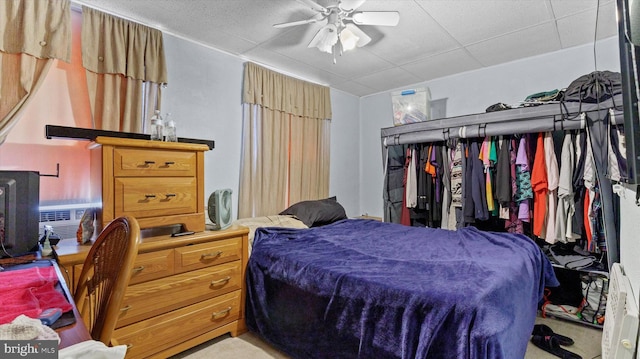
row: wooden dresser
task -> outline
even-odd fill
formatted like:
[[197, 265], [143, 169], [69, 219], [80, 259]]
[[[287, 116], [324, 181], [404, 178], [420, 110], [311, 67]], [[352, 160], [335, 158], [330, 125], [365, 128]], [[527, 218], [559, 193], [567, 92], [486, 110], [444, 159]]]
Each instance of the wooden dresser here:
[[[248, 254], [248, 228], [233, 225], [230, 229], [218, 231], [205, 231], [182, 237], [159, 236], [142, 238], [138, 255], [113, 338], [115, 343], [128, 345], [127, 358], [166, 358], [226, 333], [236, 336], [246, 331], [244, 316], [245, 290], [244, 280]], [[69, 273], [69, 286], [74, 288], [85, 257], [90, 247], [76, 244], [74, 240], [62, 240], [57, 247], [60, 266]]]
[[167, 142], [108, 137], [97, 137], [91, 147], [91, 182], [92, 202], [103, 204], [99, 217], [98, 230], [102, 229], [103, 225], [122, 215], [131, 215], [137, 219], [141, 229], [176, 224], [182, 224], [186, 230], [199, 232], [205, 230], [204, 153], [210, 149], [205, 144]]

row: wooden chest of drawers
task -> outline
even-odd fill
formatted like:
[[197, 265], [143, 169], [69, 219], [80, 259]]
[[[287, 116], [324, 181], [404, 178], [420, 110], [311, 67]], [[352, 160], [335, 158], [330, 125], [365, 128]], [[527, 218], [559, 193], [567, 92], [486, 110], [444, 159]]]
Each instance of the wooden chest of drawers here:
[[204, 181], [204, 152], [209, 150], [208, 145], [188, 143], [176, 143], [107, 137], [97, 137], [91, 152], [91, 167], [92, 201], [103, 205], [99, 218], [98, 231], [105, 224], [120, 216], [131, 215], [137, 219], [141, 228], [147, 228], [178, 224], [182, 224], [184, 229], [197, 232], [205, 229], [204, 210], [205, 206]]
[[[126, 359], [147, 358], [165, 358], [226, 333], [236, 336], [246, 331], [244, 319], [245, 287], [244, 280], [248, 254], [248, 228], [233, 226], [227, 230], [198, 232], [193, 235], [180, 237], [159, 236], [142, 239], [130, 283], [127, 289], [120, 316], [113, 337], [114, 343], [128, 345]], [[70, 279], [81, 269], [87, 247], [61, 241], [58, 250], [60, 265], [71, 272]]]

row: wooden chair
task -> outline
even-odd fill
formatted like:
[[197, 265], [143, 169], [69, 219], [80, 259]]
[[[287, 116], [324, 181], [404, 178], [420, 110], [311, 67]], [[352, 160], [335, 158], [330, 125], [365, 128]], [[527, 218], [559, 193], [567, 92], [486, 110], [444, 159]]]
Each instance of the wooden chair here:
[[119, 217], [108, 224], [98, 236], [91, 248], [85, 260], [74, 295], [74, 299], [80, 313], [94, 340], [102, 341], [106, 346], [111, 344], [111, 337], [117, 321], [126, 289], [129, 283], [134, 262], [137, 256], [140, 233], [138, 222], [132, 217]]

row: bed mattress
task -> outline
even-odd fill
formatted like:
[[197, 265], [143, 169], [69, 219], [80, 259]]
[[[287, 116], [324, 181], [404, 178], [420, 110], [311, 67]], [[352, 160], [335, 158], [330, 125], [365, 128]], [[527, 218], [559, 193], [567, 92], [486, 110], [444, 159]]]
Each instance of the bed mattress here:
[[247, 267], [247, 327], [294, 358], [523, 358], [545, 286], [558, 286], [551, 264], [536, 244], [527, 237], [515, 234], [484, 232], [471, 227], [453, 231], [439, 229], [410, 227], [371, 220], [347, 219], [322, 227], [306, 229], [276, 228], [257, 228], [253, 251]]

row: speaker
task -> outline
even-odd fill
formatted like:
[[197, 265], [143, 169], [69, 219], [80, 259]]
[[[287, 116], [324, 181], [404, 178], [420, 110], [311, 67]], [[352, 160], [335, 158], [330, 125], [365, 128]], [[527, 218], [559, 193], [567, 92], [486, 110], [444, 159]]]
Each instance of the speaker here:
[[208, 203], [208, 215], [213, 225], [210, 229], [217, 230], [225, 229], [231, 225], [232, 213], [232, 189], [221, 189], [215, 191], [209, 196]]

